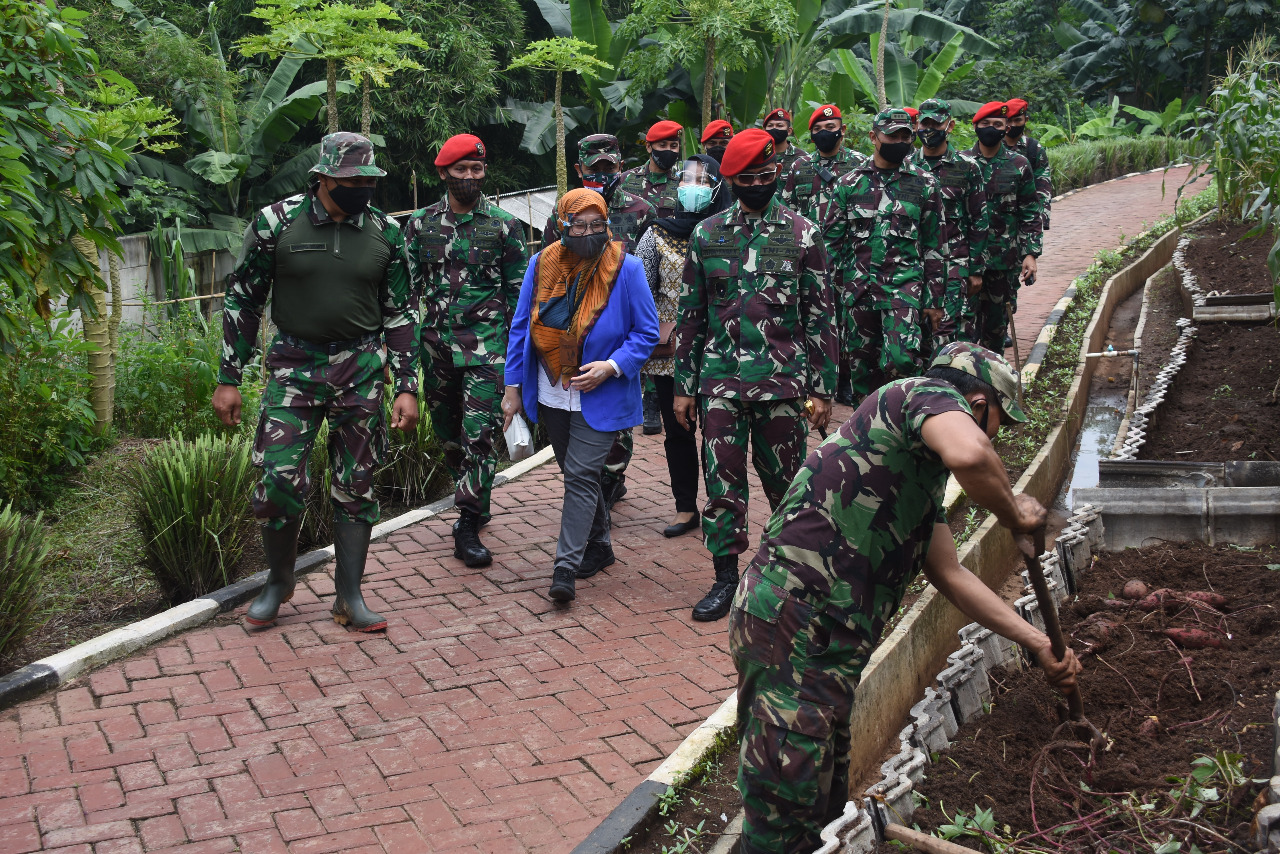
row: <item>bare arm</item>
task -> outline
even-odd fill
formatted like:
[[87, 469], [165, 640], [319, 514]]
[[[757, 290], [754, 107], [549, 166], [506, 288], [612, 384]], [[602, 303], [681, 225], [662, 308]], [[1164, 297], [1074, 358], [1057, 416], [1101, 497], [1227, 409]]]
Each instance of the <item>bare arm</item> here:
[[1025, 511], [1015, 499], [1004, 465], [985, 434], [966, 412], [952, 411], [932, 416], [925, 420], [921, 430], [925, 443], [940, 456], [966, 493], [974, 502], [994, 513], [1001, 524], [1016, 532], [1033, 530], [1044, 523], [1043, 516], [1037, 520], [1024, 519]]

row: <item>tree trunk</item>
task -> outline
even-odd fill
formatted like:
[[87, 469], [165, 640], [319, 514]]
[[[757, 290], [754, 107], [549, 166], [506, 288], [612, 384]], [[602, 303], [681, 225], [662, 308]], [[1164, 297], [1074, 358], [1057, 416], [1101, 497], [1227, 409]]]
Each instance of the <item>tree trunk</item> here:
[[337, 61], [329, 58], [326, 62], [327, 102], [327, 133], [336, 133], [339, 129], [337, 102]]
[[712, 36], [706, 39], [704, 74], [704, 80], [702, 100], [702, 126], [704, 130], [712, 120], [712, 111], [715, 69], [715, 40]]
[[876, 77], [877, 93], [881, 109], [885, 109], [889, 105], [886, 92], [885, 65], [884, 61], [888, 30], [890, 10], [892, 6], [892, 0], [885, 0], [885, 4], [879, 42], [877, 48], [877, 58]]
[[362, 84], [361, 127], [361, 134], [368, 137], [371, 130], [372, 113], [371, 102], [371, 82], [370, 78], [367, 74], [363, 75]]
[[[94, 306], [93, 316], [82, 311], [83, 334], [86, 341], [95, 347], [88, 357], [88, 367], [90, 375], [90, 400], [98, 432], [105, 432], [110, 426], [112, 418], [114, 380], [113, 376], [108, 312], [105, 292], [91, 278], [82, 283]], [[73, 245], [101, 275], [97, 247], [84, 237], [77, 235], [72, 238]]]
[[122, 318], [123, 306], [123, 298], [120, 280], [120, 258], [113, 253], [109, 253], [109, 269], [111, 292], [111, 314], [108, 320], [108, 342], [110, 354], [110, 383], [109, 388], [112, 410], [114, 409], [114, 393], [116, 386], [116, 364], [119, 351], [119, 330]]
[[556, 123], [556, 166], [557, 188], [557, 201], [568, 191], [565, 125], [562, 104], [563, 71], [557, 70], [556, 75], [555, 102], [554, 106]]

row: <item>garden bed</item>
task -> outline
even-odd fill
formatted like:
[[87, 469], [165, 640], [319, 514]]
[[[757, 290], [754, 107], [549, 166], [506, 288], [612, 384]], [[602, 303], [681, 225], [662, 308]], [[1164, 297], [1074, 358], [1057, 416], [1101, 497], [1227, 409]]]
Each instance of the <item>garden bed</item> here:
[[1272, 280], [1266, 265], [1266, 259], [1271, 246], [1271, 240], [1262, 238], [1244, 238], [1245, 233], [1257, 223], [1234, 222], [1214, 219], [1187, 230], [1192, 239], [1186, 255], [1186, 266], [1206, 293], [1235, 294], [1268, 294], [1273, 292]]
[[1176, 322], [1185, 315], [1177, 271], [1171, 265], [1163, 269], [1149, 280], [1145, 297], [1147, 304], [1145, 321], [1141, 333], [1141, 351], [1138, 363], [1139, 389], [1139, 403], [1144, 398], [1162, 368], [1168, 361], [1173, 347], [1179, 338], [1180, 330]]
[[671, 852], [706, 852], [712, 847], [742, 808], [742, 801], [736, 783], [739, 764], [739, 746], [735, 730], [729, 729], [687, 776], [660, 796], [657, 811], [621, 847], [628, 854], [667, 854]]
[[[992, 671], [992, 712], [961, 727], [950, 748], [927, 769], [927, 779], [915, 788], [923, 797], [912, 819], [922, 827], [982, 851], [990, 844], [1016, 844], [1019, 850], [1092, 851], [1101, 839], [1114, 850], [1147, 850], [1177, 838], [1186, 852], [1193, 841], [1206, 854], [1229, 847], [1222, 837], [1245, 843], [1259, 785], [1250, 781], [1272, 776], [1272, 700], [1280, 681], [1277, 607], [1270, 602], [1280, 591], [1280, 551], [1184, 543], [1102, 555], [1080, 579], [1081, 596], [1062, 610], [1062, 623], [1085, 667], [1082, 683], [1086, 712], [1114, 743], [1110, 750], [1093, 755], [1059, 728], [1060, 703], [1036, 669]], [[1140, 578], [1151, 588], [1217, 592], [1226, 598], [1221, 615], [1177, 601], [1162, 610], [1116, 609], [1106, 603], [1131, 578]], [[1223, 648], [1180, 649], [1158, 630], [1185, 626], [1198, 627], [1223, 643]], [[1099, 610], [1116, 628], [1100, 630]], [[1194, 787], [1217, 788], [1216, 800]]]

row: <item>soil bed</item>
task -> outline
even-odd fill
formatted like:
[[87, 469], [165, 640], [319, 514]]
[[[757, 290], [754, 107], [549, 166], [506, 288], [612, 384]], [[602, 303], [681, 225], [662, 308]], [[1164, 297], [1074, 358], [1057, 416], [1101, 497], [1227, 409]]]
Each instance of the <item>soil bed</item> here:
[[1209, 220], [1187, 231], [1192, 240], [1186, 252], [1186, 266], [1197, 278], [1197, 284], [1207, 293], [1212, 292], [1238, 294], [1270, 293], [1273, 289], [1272, 281], [1265, 262], [1272, 242], [1262, 238], [1244, 238], [1244, 233], [1257, 224], [1214, 220]]
[[1153, 276], [1148, 285], [1149, 290], [1147, 312], [1141, 340], [1141, 352], [1139, 360], [1139, 385], [1140, 403], [1144, 399], [1156, 377], [1168, 361], [1170, 354], [1180, 335], [1180, 329], [1176, 325], [1176, 321], [1184, 316], [1178, 273], [1171, 265]]
[[1258, 325], [1201, 323], [1187, 358], [1164, 401], [1156, 411], [1155, 422], [1139, 452], [1140, 459], [1193, 461], [1280, 460], [1280, 407], [1277, 403], [1277, 382], [1280, 378], [1280, 332], [1270, 324]]
[[[704, 759], [694, 770], [691, 784], [676, 787], [676, 794], [667, 798], [650, 822], [634, 834], [623, 848], [629, 854], [661, 854], [665, 851], [707, 851], [741, 809], [742, 803], [736, 784], [739, 762], [739, 748], [736, 740], [729, 740], [713, 758]], [[696, 837], [695, 848], [678, 848], [687, 836]], [[701, 824], [702, 831], [699, 835], [694, 832]], [[665, 815], [660, 810], [664, 804], [666, 808]]]
[[[1185, 853], [1193, 841], [1204, 854], [1228, 850], [1227, 840], [1246, 842], [1255, 798], [1262, 787], [1250, 779], [1271, 777], [1271, 712], [1280, 673], [1275, 670], [1280, 654], [1280, 610], [1272, 604], [1280, 590], [1280, 552], [1276, 548], [1246, 549], [1190, 543], [1162, 545], [1100, 556], [1084, 578], [1081, 595], [1062, 609], [1062, 624], [1085, 668], [1082, 680], [1086, 714], [1115, 744], [1094, 756], [1066, 730], [1059, 731], [1060, 702], [1037, 669], [993, 672], [993, 710], [963, 726], [948, 751], [927, 768], [927, 778], [916, 790], [925, 797], [913, 820], [930, 833], [980, 809], [993, 811], [987, 842], [1015, 843], [1020, 851], [1148, 850], [1176, 837]], [[1122, 586], [1131, 578], [1141, 578], [1151, 590], [1210, 591], [1226, 597], [1219, 614], [1181, 598], [1167, 600], [1164, 609], [1144, 610], [1122, 598]], [[1228, 783], [1225, 775], [1207, 776], [1203, 784], [1219, 797], [1198, 814], [1185, 790], [1197, 756], [1220, 757], [1235, 753], [1240, 775]], [[1224, 644], [1222, 648], [1180, 648], [1161, 629], [1198, 628]], [[976, 829], [953, 840], [977, 850], [987, 850]], [[1100, 629], [1104, 616], [1114, 627]]]

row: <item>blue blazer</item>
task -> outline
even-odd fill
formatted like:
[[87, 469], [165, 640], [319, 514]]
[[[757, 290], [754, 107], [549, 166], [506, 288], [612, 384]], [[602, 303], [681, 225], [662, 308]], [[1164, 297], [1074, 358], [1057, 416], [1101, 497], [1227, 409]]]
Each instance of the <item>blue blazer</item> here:
[[[627, 253], [605, 308], [587, 335], [583, 347], [583, 364], [611, 359], [618, 365], [622, 375], [607, 379], [594, 389], [580, 395], [582, 413], [589, 426], [598, 431], [607, 432], [631, 428], [643, 422], [640, 373], [658, 341], [658, 318], [655, 303], [640, 260]], [[538, 371], [543, 371], [529, 332], [532, 303], [536, 299], [537, 285], [534, 274], [539, 253], [532, 258], [526, 271], [509, 336], [505, 367], [505, 384], [520, 386], [525, 414], [536, 423], [538, 407]]]

